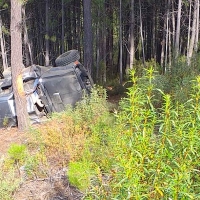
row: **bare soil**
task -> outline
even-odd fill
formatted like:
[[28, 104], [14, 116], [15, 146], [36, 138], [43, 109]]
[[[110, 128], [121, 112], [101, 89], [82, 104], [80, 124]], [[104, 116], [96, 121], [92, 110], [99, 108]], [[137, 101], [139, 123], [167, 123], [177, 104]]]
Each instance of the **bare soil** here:
[[[67, 179], [66, 174], [66, 170], [68, 169], [62, 169], [57, 167], [55, 161], [55, 166], [52, 165], [51, 168], [47, 174], [45, 178], [34, 178], [34, 180], [25, 180], [21, 182], [20, 186], [17, 191], [13, 194], [13, 199], [16, 200], [72, 200], [78, 200], [82, 199], [83, 195], [83, 194], [74, 187], [70, 185]], [[6, 156], [8, 150], [11, 144], [15, 143], [16, 144], [22, 144], [26, 142], [27, 136], [26, 138], [26, 133], [18, 131], [18, 129], [16, 128], [10, 128], [8, 129], [0, 129], [0, 159], [5, 156]], [[22, 176], [22, 173], [21, 175], [18, 176]]]
[[14, 143], [20, 144], [24, 142], [25, 138], [25, 134], [23, 132], [19, 132], [17, 128], [6, 128], [4, 129], [0, 129], [0, 156], [4, 155], [7, 151], [11, 144]]

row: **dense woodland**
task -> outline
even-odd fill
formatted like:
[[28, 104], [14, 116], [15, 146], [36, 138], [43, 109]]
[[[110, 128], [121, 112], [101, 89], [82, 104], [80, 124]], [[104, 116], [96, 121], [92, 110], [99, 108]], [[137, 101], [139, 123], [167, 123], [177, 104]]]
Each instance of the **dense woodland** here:
[[[145, 67], [145, 62], [154, 59], [161, 67], [161, 73], [164, 73], [168, 67], [172, 65], [177, 56], [185, 56], [189, 66], [191, 57], [198, 51], [199, 17], [199, 0], [150, 0], [152, 1], [134, 0], [95, 0], [91, 1], [63, 0], [62, 1], [50, 0], [39, 1], [35, 0], [23, 1], [22, 15], [23, 55], [23, 61], [25, 66], [30, 66], [32, 63], [46, 66], [54, 64], [55, 58], [64, 52], [73, 49], [78, 49], [81, 54], [81, 60], [92, 72], [94, 80], [101, 83], [108, 81], [110, 77], [114, 77], [120, 73], [122, 78], [122, 74], [126, 73], [127, 69], [133, 68], [139, 59]], [[4, 69], [10, 66], [10, 54], [11, 50], [10, 33], [10, 1], [5, 0], [1, 0], [1, 12], [0, 29], [2, 64]], [[91, 63], [87, 63], [88, 54], [91, 55]], [[84, 44], [89, 48], [84, 50]], [[87, 53], [84, 60], [84, 52]], [[91, 29], [91, 34], [87, 31]]]

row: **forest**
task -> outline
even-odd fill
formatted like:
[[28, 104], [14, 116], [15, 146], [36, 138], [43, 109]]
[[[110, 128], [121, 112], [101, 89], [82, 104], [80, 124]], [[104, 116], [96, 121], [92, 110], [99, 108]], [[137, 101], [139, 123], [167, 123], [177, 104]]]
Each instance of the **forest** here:
[[[64, 52], [73, 49], [77, 49], [81, 54], [81, 61], [86, 65], [87, 62], [84, 63], [84, 42], [89, 45], [92, 63], [90, 66], [95, 82], [104, 83], [121, 73], [124, 75], [128, 69], [137, 68], [137, 61], [141, 61], [143, 65], [147, 62], [152, 60], [160, 65], [160, 73], [164, 73], [171, 67], [178, 56], [187, 59], [188, 66], [193, 55], [198, 52], [199, 14], [199, 1], [163, 0], [140, 1], [128, 0], [119, 1], [109, 0], [93, 0], [89, 5], [87, 1], [64, 0], [60, 1], [47, 0], [43, 1], [30, 0], [24, 2], [22, 9], [22, 15], [23, 56], [23, 62], [26, 67], [32, 64], [37, 64], [46, 66], [53, 65], [54, 59]], [[11, 48], [10, 31], [10, 2], [5, 0], [1, 0], [1, 28], [0, 32], [1, 38], [2, 65], [4, 69], [10, 66], [10, 54]], [[91, 33], [89, 37], [89, 41], [84, 41], [84, 27], [87, 34], [91, 28]], [[89, 27], [84, 26], [84, 20], [88, 20], [86, 23]], [[83, 3], [85, 1], [85, 8]]]
[[[15, 28], [12, 23], [16, 0], [1, 0], [0, 36], [2, 72], [10, 66], [14, 71], [17, 65], [14, 61], [12, 55], [20, 50], [22, 57], [22, 62], [25, 67], [35, 64], [43, 66], [53, 66], [56, 58], [63, 53], [76, 48], [80, 53], [80, 60], [91, 74], [95, 84], [90, 95], [86, 95], [73, 107], [67, 107], [65, 111], [58, 113], [53, 113], [48, 120], [38, 126], [32, 126], [22, 132], [22, 143], [16, 142], [10, 145], [5, 154], [0, 160], [0, 199], [11, 200], [21, 200], [28, 197], [38, 199], [71, 199], [102, 200], [106, 199], [167, 200], [179, 200], [200, 199], [200, 134], [200, 81], [199, 28], [199, 0], [79, 0], [47, 0], [43, 1], [29, 0], [20, 1], [21, 24], [19, 29], [22, 37], [22, 45], [15, 47], [12, 35]], [[5, 122], [5, 130], [12, 131]]]

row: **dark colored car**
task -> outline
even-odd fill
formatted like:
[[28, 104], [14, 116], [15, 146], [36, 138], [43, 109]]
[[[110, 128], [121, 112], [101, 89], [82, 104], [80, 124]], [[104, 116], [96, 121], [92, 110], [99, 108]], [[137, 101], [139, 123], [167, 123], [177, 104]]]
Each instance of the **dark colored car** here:
[[[56, 59], [54, 67], [47, 67], [35, 65], [29, 67], [24, 69], [22, 73], [24, 88], [26, 94], [27, 100], [27, 107], [30, 118], [33, 124], [35, 122], [40, 122], [42, 116], [46, 116], [53, 112], [59, 112], [64, 111], [67, 105], [74, 106], [78, 100], [82, 100], [83, 92], [90, 93], [93, 83], [92, 79], [90, 75], [83, 65], [77, 60], [81, 59], [77, 50], [72, 50], [63, 54]], [[9, 126], [17, 126], [17, 118], [15, 108], [15, 103], [12, 88], [11, 76], [9, 73], [3, 77], [5, 78], [0, 80], [0, 127]]]

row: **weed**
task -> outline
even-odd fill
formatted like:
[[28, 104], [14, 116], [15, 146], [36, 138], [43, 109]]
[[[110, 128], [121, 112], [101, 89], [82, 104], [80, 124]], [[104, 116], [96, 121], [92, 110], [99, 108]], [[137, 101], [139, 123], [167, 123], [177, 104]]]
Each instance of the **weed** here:
[[200, 189], [197, 176], [195, 174], [199, 168], [199, 158], [198, 154], [200, 145], [198, 133], [200, 129], [199, 122], [199, 116], [200, 110], [199, 104], [200, 96], [199, 77], [193, 84], [192, 94], [192, 99], [182, 103], [175, 103], [174, 96], [157, 89], [157, 91], [160, 95], [162, 102], [159, 109], [155, 107], [155, 80], [153, 68], [149, 67], [146, 71], [144, 77], [138, 78], [133, 70], [131, 78], [134, 85], [127, 92], [128, 97], [120, 102], [120, 109], [115, 115], [115, 124], [112, 120], [108, 123], [108, 118], [104, 114], [92, 128], [92, 133], [89, 138], [89, 145], [86, 146], [88, 150], [84, 152], [83, 156], [91, 163], [96, 163], [89, 166], [91, 170], [99, 169], [93, 178], [90, 179], [90, 188], [86, 195], [86, 199], [176, 199], [199, 199]]
[[[6, 172], [3, 172], [1, 169], [0, 176], [0, 199], [7, 200], [12, 200], [13, 198], [13, 192], [16, 190], [20, 183], [20, 179], [18, 179], [15, 175], [15, 174], [14, 170], [10, 170]], [[3, 167], [2, 165], [1, 168]]]
[[7, 180], [6, 178], [5, 180], [2, 176], [0, 179], [0, 199], [9, 200], [13, 199], [12, 198], [12, 194], [15, 189], [19, 186], [19, 180], [16, 180], [16, 177], [14, 177], [11, 175], [6, 175]]
[[75, 186], [79, 188], [79, 189], [84, 191], [88, 188], [90, 187], [90, 180], [92, 176], [91, 166], [90, 165], [91, 163], [85, 160], [81, 160], [83, 161], [75, 162], [71, 162], [69, 165], [69, 170], [68, 174], [70, 183]]
[[8, 117], [4, 117], [3, 121], [3, 125], [4, 127], [8, 127], [9, 123], [9, 121]]
[[14, 164], [16, 164], [24, 162], [25, 159], [27, 155], [27, 150], [25, 145], [13, 144], [12, 143], [8, 150], [8, 153], [10, 161]]

